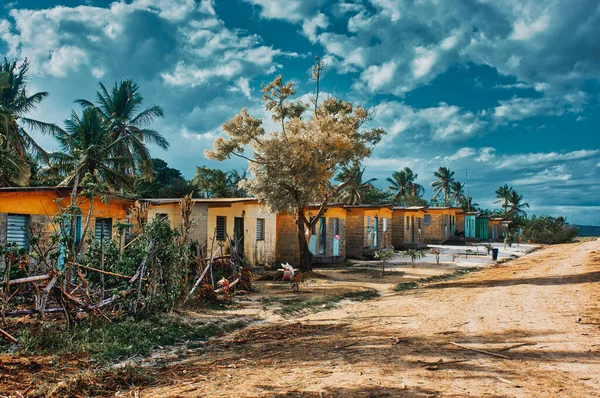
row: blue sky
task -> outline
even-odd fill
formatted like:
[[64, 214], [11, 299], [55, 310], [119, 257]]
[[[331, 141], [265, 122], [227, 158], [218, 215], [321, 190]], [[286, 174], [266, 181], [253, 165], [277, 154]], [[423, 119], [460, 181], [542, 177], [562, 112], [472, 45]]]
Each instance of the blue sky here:
[[[197, 165], [225, 168], [244, 167], [240, 161], [220, 163], [206, 161], [202, 153], [221, 132], [220, 126], [245, 106], [256, 116], [266, 118], [260, 102], [260, 86], [278, 74], [297, 83], [300, 95], [312, 88], [304, 76], [314, 56], [321, 56], [328, 64], [324, 90], [372, 109], [375, 115], [372, 125], [384, 127], [389, 133], [366, 163], [366, 177], [378, 177], [380, 185], [394, 171], [407, 166], [419, 174], [418, 182], [428, 187], [432, 172], [441, 165], [450, 167], [462, 181], [468, 168], [470, 192], [478, 204], [493, 209], [494, 189], [506, 183], [523, 193], [534, 214], [566, 215], [571, 223], [600, 225], [600, 141], [599, 137], [600, 49], [600, 3], [596, 0], [503, 0], [461, 0], [446, 2], [435, 0], [202, 0], [60, 1], [15, 0], [0, 8], [0, 52], [11, 58], [28, 57], [32, 64], [31, 89], [49, 91], [51, 95], [34, 116], [42, 120], [60, 123], [70, 114], [75, 98], [93, 98], [98, 82], [110, 85], [123, 78], [132, 78], [140, 85], [147, 104], [160, 104], [167, 116], [153, 126], [171, 141], [170, 151], [152, 151], [191, 178]], [[50, 150], [57, 146], [50, 137], [39, 137], [39, 142]]]

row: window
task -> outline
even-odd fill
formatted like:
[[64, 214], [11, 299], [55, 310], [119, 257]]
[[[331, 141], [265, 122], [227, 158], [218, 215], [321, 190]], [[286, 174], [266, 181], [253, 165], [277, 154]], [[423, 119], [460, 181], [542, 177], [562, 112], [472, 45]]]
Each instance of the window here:
[[427, 214], [425, 215], [424, 216], [424, 220], [423, 224], [426, 226], [431, 225], [431, 215]]
[[367, 219], [367, 230], [370, 230], [371, 229], [372, 221], [373, 218], [370, 216], [368, 216]]
[[226, 217], [224, 216], [217, 216], [216, 219], [216, 239], [219, 241], [225, 241], [226, 235]]
[[340, 233], [340, 231], [339, 218], [332, 218], [333, 235], [339, 235]]
[[96, 218], [95, 225], [95, 240], [106, 239], [110, 239], [111, 235], [112, 223], [112, 218]]
[[265, 219], [257, 219], [256, 235], [256, 239], [257, 241], [261, 241], [265, 239], [264, 231], [265, 225]]
[[388, 223], [388, 219], [387, 218], [383, 218], [382, 221], [382, 230], [383, 232], [387, 232]]
[[406, 228], [407, 230], [410, 229], [410, 219], [407, 215], [406, 220]]
[[155, 220], [164, 221], [168, 221], [168, 214], [164, 213], [157, 213], [155, 216]]
[[28, 215], [17, 215], [9, 214], [7, 222], [7, 243], [16, 243], [20, 248], [24, 248], [28, 246], [28, 236], [27, 232], [29, 217]]

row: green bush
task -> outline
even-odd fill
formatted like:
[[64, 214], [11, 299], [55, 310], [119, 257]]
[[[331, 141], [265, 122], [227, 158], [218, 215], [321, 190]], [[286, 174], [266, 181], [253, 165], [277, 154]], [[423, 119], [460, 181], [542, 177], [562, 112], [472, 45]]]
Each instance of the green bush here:
[[532, 243], [549, 244], [553, 244], [568, 243], [572, 242], [579, 232], [578, 228], [570, 226], [566, 223], [566, 219], [563, 217], [558, 217], [556, 218], [548, 216], [544, 217], [539, 217], [533, 216], [531, 220], [526, 220], [524, 228], [524, 235], [527, 241], [531, 241]]

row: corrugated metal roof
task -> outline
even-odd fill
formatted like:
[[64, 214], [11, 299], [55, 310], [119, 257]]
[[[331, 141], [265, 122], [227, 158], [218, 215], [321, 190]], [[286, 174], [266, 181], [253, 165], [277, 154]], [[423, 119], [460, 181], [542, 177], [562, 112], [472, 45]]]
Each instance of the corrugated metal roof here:
[[[200, 204], [218, 204], [241, 203], [259, 203], [259, 200], [255, 198], [208, 198], [210, 199], [202, 198], [192, 198], [192, 202]], [[178, 203], [182, 200], [179, 198], [150, 198], [146, 199], [142, 199], [142, 200], [152, 204], [165, 204]]]

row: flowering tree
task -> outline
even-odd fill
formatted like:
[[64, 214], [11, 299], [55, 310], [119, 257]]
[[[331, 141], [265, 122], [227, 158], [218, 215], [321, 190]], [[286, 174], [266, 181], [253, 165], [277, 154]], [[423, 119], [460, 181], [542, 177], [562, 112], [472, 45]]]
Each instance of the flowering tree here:
[[[312, 77], [317, 85], [309, 105], [293, 98], [295, 92], [293, 83], [284, 83], [280, 75], [262, 89], [264, 106], [278, 127], [272, 132], [265, 132], [262, 120], [250, 116], [246, 108], [222, 126], [226, 136], [215, 139], [213, 149], [205, 151], [206, 158], [222, 161], [234, 155], [248, 160], [251, 177], [243, 182], [249, 193], [262, 200], [275, 212], [287, 212], [295, 215], [300, 253], [300, 267], [302, 271], [310, 271], [312, 259], [306, 236], [325, 211], [329, 203], [349, 183], [351, 179], [333, 184], [333, 178], [340, 168], [360, 161], [370, 155], [373, 146], [386, 134], [382, 129], [363, 129], [363, 124], [370, 119], [368, 110], [331, 96], [319, 102], [319, 84], [324, 66], [318, 59], [311, 69]], [[319, 208], [314, 218], [307, 219], [304, 209], [316, 204]]]

